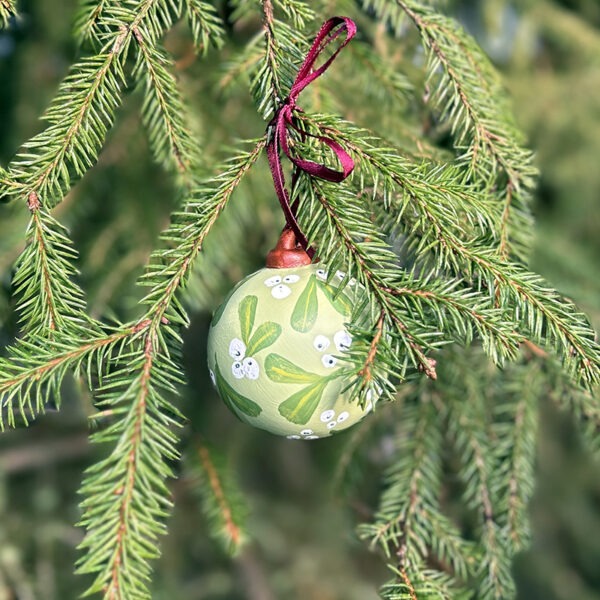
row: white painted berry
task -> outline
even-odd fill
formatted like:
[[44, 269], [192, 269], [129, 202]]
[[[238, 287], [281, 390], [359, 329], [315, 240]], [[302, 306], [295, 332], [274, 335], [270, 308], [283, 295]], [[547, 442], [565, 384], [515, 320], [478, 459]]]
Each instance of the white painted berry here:
[[352, 342], [352, 338], [350, 334], [345, 330], [341, 330], [334, 334], [334, 343], [338, 351], [341, 352], [347, 351], [350, 347]]
[[255, 359], [251, 357], [246, 357], [242, 363], [243, 367], [243, 371], [245, 375], [248, 379], [254, 380], [258, 379], [260, 372], [260, 368], [258, 363]]
[[274, 298], [279, 299], [283, 299], [289, 296], [292, 290], [287, 285], [279, 284], [272, 288], [271, 293]]
[[229, 347], [229, 357], [236, 359], [242, 359], [245, 355], [246, 351], [246, 347], [242, 340], [238, 339], [239, 338], [235, 338], [230, 341]]
[[300, 276], [299, 276], [295, 274], [291, 274], [284, 277], [283, 280], [284, 283], [291, 284], [298, 282], [300, 280]]
[[264, 285], [268, 287], [273, 287], [276, 285], [280, 284], [282, 280], [281, 276], [277, 275], [270, 277], [264, 281]]
[[325, 350], [329, 347], [330, 343], [330, 341], [326, 336], [322, 335], [317, 335], [314, 339], [313, 344], [314, 348], [318, 351], [321, 352]]
[[337, 359], [333, 356], [329, 354], [326, 354], [322, 356], [322, 364], [327, 368], [333, 368], [337, 363]]
[[235, 378], [238, 379], [243, 379], [245, 375], [243, 366], [241, 362], [237, 361], [233, 363], [232, 368], [232, 372]]
[[337, 420], [338, 423], [342, 423], [347, 420], [350, 415], [349, 414], [347, 411], [344, 411], [338, 415]]
[[335, 416], [335, 411], [331, 409], [327, 410], [326, 410], [321, 413], [320, 418], [321, 422], [326, 423], [332, 420]]

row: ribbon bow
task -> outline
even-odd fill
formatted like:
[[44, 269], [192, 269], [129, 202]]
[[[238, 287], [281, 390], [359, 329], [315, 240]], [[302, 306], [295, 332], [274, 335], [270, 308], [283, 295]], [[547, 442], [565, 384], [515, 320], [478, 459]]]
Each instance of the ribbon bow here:
[[[354, 167], [354, 161], [346, 151], [333, 139], [323, 136], [316, 136], [300, 130], [294, 123], [294, 110], [301, 110], [296, 103], [299, 94], [312, 82], [323, 74], [341, 51], [356, 34], [356, 23], [347, 17], [333, 17], [323, 24], [298, 72], [289, 94], [278, 109], [267, 128], [271, 133], [266, 150], [276, 192], [286, 218], [287, 228], [294, 230], [297, 241], [312, 258], [314, 251], [308, 247], [308, 241], [299, 226], [285, 186], [285, 180], [280, 155], [281, 149], [296, 168], [313, 176], [329, 181], [339, 183], [349, 176]], [[317, 139], [332, 150], [341, 164], [342, 170], [332, 169], [323, 164], [293, 156], [289, 145], [290, 127], [297, 131], [303, 136], [308, 135]], [[326, 47], [338, 38], [344, 32], [346, 37], [332, 55], [319, 67], [314, 69], [315, 62]]]

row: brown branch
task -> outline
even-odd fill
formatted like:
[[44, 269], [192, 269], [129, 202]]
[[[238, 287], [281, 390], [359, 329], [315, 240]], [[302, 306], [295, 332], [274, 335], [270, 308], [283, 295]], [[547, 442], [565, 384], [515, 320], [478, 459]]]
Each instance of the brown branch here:
[[40, 366], [33, 367], [13, 378], [0, 381], [0, 394], [4, 393], [12, 387], [20, 384], [24, 381], [29, 380], [35, 381], [41, 379], [47, 372], [64, 364], [74, 361], [89, 352], [112, 344], [124, 339], [137, 332], [142, 330], [147, 326], [149, 322], [143, 321], [136, 325], [108, 336], [96, 339], [82, 345], [74, 349], [57, 355], [56, 357]]
[[[32, 219], [35, 229], [35, 240], [38, 247], [38, 255], [40, 259], [43, 296], [47, 308], [49, 321], [47, 325], [50, 330], [55, 330], [62, 317], [57, 311], [54, 299], [54, 293], [52, 277], [49, 266], [48, 249], [44, 234], [44, 230], [38, 209], [39, 207], [39, 201], [37, 201], [37, 206], [29, 209], [32, 210]], [[31, 192], [30, 197], [36, 193]]]
[[232, 542], [235, 548], [239, 547], [242, 537], [241, 530], [235, 522], [232, 512], [224, 492], [220, 477], [215, 467], [209, 452], [207, 448], [202, 444], [198, 444], [198, 455], [202, 466], [208, 478], [208, 482], [219, 507], [224, 524], [224, 528]]
[[401, 580], [408, 589], [410, 596], [411, 600], [418, 600], [416, 592], [408, 576], [404, 567], [399, 569], [399, 576]]
[[7, 474], [20, 473], [31, 470], [42, 469], [60, 462], [78, 459], [90, 452], [91, 448], [87, 435], [79, 433], [58, 439], [47, 439], [36, 442], [28, 442], [26, 446], [8, 449], [0, 453], [0, 472]]
[[283, 95], [281, 83], [279, 80], [279, 65], [277, 61], [276, 53], [277, 43], [275, 38], [274, 21], [274, 15], [273, 6], [271, 0], [262, 0], [264, 20], [264, 29], [266, 40], [266, 58], [271, 74], [272, 80], [273, 94], [275, 102], [279, 102], [283, 99]]
[[105, 591], [105, 597], [109, 600], [123, 600], [120, 589], [120, 568], [125, 559], [125, 540], [130, 527], [134, 525], [129, 518], [129, 512], [135, 487], [139, 457], [139, 451], [143, 437], [143, 427], [146, 414], [147, 400], [150, 389], [149, 385], [154, 357], [154, 349], [157, 330], [151, 327], [147, 333], [144, 345], [144, 360], [140, 377], [140, 392], [136, 399], [135, 408], [135, 422], [130, 440], [130, 446], [125, 484], [113, 493], [121, 496], [119, 511], [119, 524], [116, 535], [115, 548], [112, 558], [111, 579], [108, 587]]
[[378, 345], [382, 337], [385, 314], [385, 310], [381, 310], [379, 319], [376, 326], [375, 333], [371, 342], [370, 348], [362, 369], [357, 373], [367, 382], [372, 380], [371, 368], [377, 355]]
[[545, 350], [540, 347], [529, 340], [523, 340], [522, 345], [530, 352], [534, 355], [540, 358], [547, 359], [549, 355]]
[[[523, 537], [518, 524], [518, 512], [524, 510], [524, 502], [519, 492], [518, 467], [515, 460], [511, 461], [512, 471], [509, 480], [509, 485], [508, 514], [507, 519], [509, 531], [509, 535], [516, 549], [521, 549], [523, 546]], [[523, 428], [525, 424], [525, 413], [527, 406], [527, 398], [522, 398], [519, 402], [514, 421], [514, 429], [513, 438], [515, 441], [511, 450], [513, 457], [521, 450], [520, 444]]]

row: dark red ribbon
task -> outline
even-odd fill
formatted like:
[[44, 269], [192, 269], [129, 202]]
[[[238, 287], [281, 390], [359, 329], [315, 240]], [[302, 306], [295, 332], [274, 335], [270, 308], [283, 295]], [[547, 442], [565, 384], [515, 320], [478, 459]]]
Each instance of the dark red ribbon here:
[[[308, 246], [308, 241], [300, 228], [293, 208], [290, 204], [290, 197], [285, 185], [285, 179], [280, 154], [281, 150], [295, 166], [297, 170], [302, 170], [310, 175], [329, 181], [339, 183], [349, 176], [354, 167], [354, 161], [346, 151], [334, 140], [325, 136], [315, 136], [299, 129], [294, 122], [294, 111], [301, 111], [296, 102], [299, 95], [308, 85], [323, 74], [341, 51], [356, 34], [356, 23], [347, 17], [334, 17], [325, 22], [315, 39], [298, 73], [288, 96], [277, 110], [269, 125], [270, 136], [266, 150], [276, 192], [286, 218], [287, 226], [295, 232], [297, 242], [313, 257], [314, 253]], [[304, 136], [314, 137], [331, 149], [341, 164], [342, 170], [332, 169], [323, 164], [297, 157], [292, 154], [289, 145], [290, 127]], [[332, 55], [318, 68], [313, 68], [319, 56], [328, 45], [336, 40], [343, 33], [346, 37]]]

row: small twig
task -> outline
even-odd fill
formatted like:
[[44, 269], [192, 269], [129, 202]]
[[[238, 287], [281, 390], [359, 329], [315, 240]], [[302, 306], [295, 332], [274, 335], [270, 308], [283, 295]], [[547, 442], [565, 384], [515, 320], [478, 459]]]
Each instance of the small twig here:
[[543, 349], [534, 343], [529, 340], [523, 340], [522, 345], [533, 354], [541, 358], [545, 359], [549, 356], [547, 352]]
[[360, 376], [367, 382], [371, 381], [372, 378], [371, 369], [377, 354], [378, 346], [382, 336], [385, 315], [385, 311], [381, 310], [379, 319], [376, 326], [375, 334], [371, 342], [370, 348], [363, 367], [358, 374]]
[[241, 531], [234, 519], [232, 511], [222, 486], [221, 479], [215, 467], [209, 452], [205, 445], [198, 444], [197, 449], [199, 459], [203, 469], [206, 474], [210, 487], [219, 507], [221, 515], [223, 519], [225, 529], [232, 543], [235, 548], [239, 547], [242, 536]]
[[405, 568], [401, 568], [399, 571], [400, 580], [401, 579], [408, 589], [411, 599], [412, 600], [418, 600], [415, 590], [406, 572]]
[[0, 453], [0, 472], [7, 474], [18, 473], [50, 466], [60, 462], [77, 459], [91, 451], [87, 434], [77, 434], [66, 438], [30, 443], [25, 448], [14, 448]]

